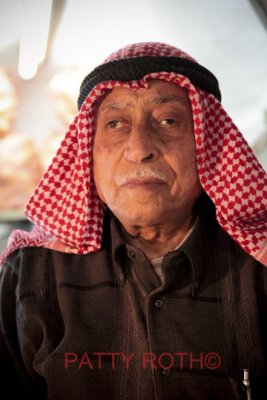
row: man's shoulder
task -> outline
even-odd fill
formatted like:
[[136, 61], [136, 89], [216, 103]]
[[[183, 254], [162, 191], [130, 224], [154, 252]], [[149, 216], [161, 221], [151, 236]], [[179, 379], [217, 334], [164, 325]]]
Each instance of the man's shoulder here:
[[17, 275], [20, 281], [25, 282], [27, 281], [34, 285], [41, 280], [48, 282], [55, 280], [57, 281], [69, 276], [74, 276], [81, 273], [94, 265], [99, 257], [96, 253], [91, 253], [83, 255], [77, 254], [70, 254], [55, 250], [42, 247], [26, 247], [17, 250], [9, 255], [5, 261], [3, 267], [3, 273], [8, 270]]
[[11, 268], [15, 273], [19, 273], [22, 269], [26, 268], [29, 270], [32, 268], [36, 269], [44, 265], [50, 265], [46, 262], [53, 260], [53, 254], [58, 253], [53, 250], [48, 249], [43, 247], [23, 247], [13, 252], [8, 256], [4, 262], [4, 268]]
[[20, 249], [13, 253], [7, 258], [2, 271], [3, 280], [9, 285], [12, 284], [7, 282], [16, 282], [17, 288], [17, 295], [22, 298], [29, 294], [35, 298], [54, 298], [61, 287], [70, 287], [81, 288], [93, 285], [97, 281], [99, 273], [105, 276], [108, 274], [108, 266], [102, 251], [85, 255], [69, 254], [49, 249], [38, 247], [28, 247]]

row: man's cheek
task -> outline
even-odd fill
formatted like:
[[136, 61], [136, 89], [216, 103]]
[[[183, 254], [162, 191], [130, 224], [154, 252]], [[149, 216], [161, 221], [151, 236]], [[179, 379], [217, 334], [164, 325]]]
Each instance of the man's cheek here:
[[99, 154], [102, 156], [104, 154], [109, 154], [116, 153], [121, 146], [120, 144], [120, 140], [118, 138], [114, 137], [106, 137], [105, 139], [97, 140], [95, 140], [94, 147], [94, 153]]
[[118, 194], [116, 190], [116, 186], [114, 180], [114, 175], [111, 170], [111, 169], [103, 165], [102, 166], [101, 176], [98, 174], [96, 175], [95, 180], [96, 189], [99, 197], [108, 207], [109, 203], [113, 201], [112, 199], [117, 198]]

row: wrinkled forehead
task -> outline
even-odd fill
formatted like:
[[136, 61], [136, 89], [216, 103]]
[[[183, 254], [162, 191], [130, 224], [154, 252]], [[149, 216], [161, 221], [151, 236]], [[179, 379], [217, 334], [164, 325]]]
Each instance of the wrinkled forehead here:
[[107, 92], [100, 100], [98, 104], [98, 111], [100, 112], [111, 109], [116, 105], [125, 104], [129, 102], [134, 105], [139, 99], [144, 104], [166, 104], [177, 103], [186, 106], [190, 105], [188, 90], [172, 82], [167, 82], [163, 80], [149, 80], [145, 86], [139, 87], [115, 87]]

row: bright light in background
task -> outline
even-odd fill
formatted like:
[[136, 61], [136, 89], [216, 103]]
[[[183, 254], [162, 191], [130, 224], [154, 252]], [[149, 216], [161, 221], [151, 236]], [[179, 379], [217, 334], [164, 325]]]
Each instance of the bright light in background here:
[[21, 0], [21, 8], [22, 16], [21, 20], [19, 54], [18, 72], [21, 78], [26, 80], [31, 79], [36, 75], [39, 65], [44, 61], [46, 53], [52, 6], [52, 0], [43, 0], [42, 2], [34, 0]]
[[15, 42], [19, 39], [20, 24], [21, 20], [20, 5], [21, 1], [15, 0], [11, 0], [4, 2], [0, 2], [0, 16], [1, 20], [0, 27], [0, 50], [4, 49]]
[[60, 25], [56, 33], [51, 54], [56, 65], [67, 66], [74, 65], [85, 66], [89, 70], [101, 63], [106, 56], [113, 51], [132, 42], [157, 40], [160, 36], [167, 41], [169, 32], [168, 27], [164, 26], [164, 31], [158, 29], [159, 15], [158, 8], [154, 6], [154, 0], [139, 0], [131, 1], [119, 0], [111, 1], [105, 0], [93, 2], [86, 0], [67, 0], [63, 17]]

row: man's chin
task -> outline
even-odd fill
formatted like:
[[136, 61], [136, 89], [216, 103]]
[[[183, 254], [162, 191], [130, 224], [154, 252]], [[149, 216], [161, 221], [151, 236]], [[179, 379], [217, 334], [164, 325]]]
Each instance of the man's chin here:
[[123, 225], [147, 226], [158, 224], [165, 220], [165, 216], [166, 210], [162, 210], [161, 214], [157, 209], [157, 212], [149, 207], [150, 208], [143, 206], [141, 210], [137, 209], [141, 207], [139, 203], [138, 207], [132, 208], [129, 210], [121, 210], [123, 209], [113, 211], [113, 213]]

